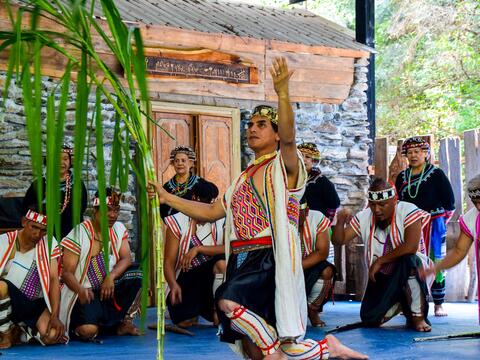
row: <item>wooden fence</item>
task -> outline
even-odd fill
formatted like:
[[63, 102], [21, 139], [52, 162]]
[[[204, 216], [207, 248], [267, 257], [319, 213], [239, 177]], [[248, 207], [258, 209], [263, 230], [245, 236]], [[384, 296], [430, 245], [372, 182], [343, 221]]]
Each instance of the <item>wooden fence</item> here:
[[[438, 145], [438, 158], [433, 151], [431, 161], [443, 170], [451, 182], [455, 198], [456, 209], [453, 217], [448, 226], [447, 241], [448, 250], [453, 247], [460, 232], [458, 223], [458, 219], [461, 214], [470, 209], [472, 205], [464, 190], [467, 182], [473, 177], [480, 173], [480, 129], [475, 129], [464, 132], [463, 137], [463, 154], [462, 150], [462, 140], [458, 137], [441, 138]], [[473, 301], [476, 295], [476, 285], [478, 280], [476, 276], [475, 265], [474, 246], [472, 246], [469, 257], [448, 272], [447, 279], [447, 300], [454, 301], [468, 300]], [[397, 141], [397, 150], [394, 156], [389, 152], [389, 139], [385, 137], [375, 139], [375, 176], [380, 177], [394, 181], [399, 172], [407, 167], [407, 163], [400, 153], [402, 140]], [[432, 145], [435, 138], [431, 135], [424, 135]]]

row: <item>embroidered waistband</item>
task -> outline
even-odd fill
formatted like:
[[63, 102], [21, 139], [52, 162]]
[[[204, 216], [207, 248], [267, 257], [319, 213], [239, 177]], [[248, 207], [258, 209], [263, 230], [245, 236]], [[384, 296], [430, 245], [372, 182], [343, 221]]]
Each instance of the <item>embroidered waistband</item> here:
[[246, 252], [256, 250], [268, 248], [272, 247], [272, 240], [271, 236], [264, 236], [266, 237], [255, 238], [247, 240], [235, 240], [230, 243], [232, 251], [232, 253], [237, 254], [242, 252]]

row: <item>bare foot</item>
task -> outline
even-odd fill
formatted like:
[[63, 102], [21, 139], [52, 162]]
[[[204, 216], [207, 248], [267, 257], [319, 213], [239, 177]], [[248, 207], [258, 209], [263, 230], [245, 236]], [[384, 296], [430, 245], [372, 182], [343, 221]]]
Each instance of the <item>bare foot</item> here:
[[11, 347], [15, 345], [19, 345], [22, 343], [21, 340], [22, 329], [17, 325], [13, 324], [9, 329], [9, 330], [4, 333], [0, 333], [0, 349], [6, 349]]
[[309, 304], [308, 307], [308, 317], [313, 327], [324, 327], [326, 326], [325, 322], [321, 320], [317, 309], [313, 306]]
[[447, 312], [444, 310], [442, 305], [441, 304], [439, 305], [435, 305], [434, 308], [434, 312], [435, 316], [440, 317], [448, 316]]
[[431, 326], [427, 324], [422, 316], [412, 316], [411, 323], [411, 327], [415, 330], [419, 332], [430, 332], [432, 328], [431, 327]]
[[130, 322], [124, 321], [118, 326], [116, 331], [117, 335], [122, 336], [127, 335], [136, 336], [140, 336], [141, 334], [139, 330], [134, 324]]
[[265, 360], [288, 360], [288, 358], [286, 354], [279, 348], [275, 353], [268, 355], [267, 355], [262, 359]]
[[368, 356], [353, 350], [342, 344], [335, 336], [331, 335], [326, 336], [330, 358], [331, 359], [358, 359], [362, 360], [364, 359], [368, 359]]

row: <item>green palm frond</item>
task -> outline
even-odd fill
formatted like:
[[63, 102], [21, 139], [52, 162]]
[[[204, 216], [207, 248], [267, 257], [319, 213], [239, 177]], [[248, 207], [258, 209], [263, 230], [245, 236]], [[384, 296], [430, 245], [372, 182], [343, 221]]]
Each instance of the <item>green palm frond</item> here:
[[[34, 176], [40, 178], [43, 174], [43, 151], [46, 150], [46, 208], [49, 220], [48, 231], [49, 242], [59, 229], [59, 169], [61, 147], [65, 133], [68, 104], [72, 102], [72, 79], [75, 78], [75, 111], [73, 173], [73, 217], [75, 225], [80, 221], [81, 185], [82, 173], [89, 154], [90, 136], [95, 140], [97, 183], [100, 200], [100, 212], [106, 215], [105, 193], [108, 173], [108, 183], [125, 191], [128, 186], [128, 177], [134, 172], [138, 188], [138, 204], [140, 225], [141, 265], [144, 274], [142, 304], [146, 306], [149, 275], [149, 257], [153, 233], [153, 244], [156, 248], [156, 261], [158, 313], [158, 348], [157, 359], [163, 359], [164, 317], [163, 244], [158, 199], [149, 200], [146, 192], [148, 180], [155, 180], [156, 175], [148, 137], [144, 131], [144, 121], [157, 124], [150, 114], [150, 109], [143, 43], [139, 28], [125, 26], [113, 0], [98, 0], [106, 21], [101, 25], [94, 15], [95, 1], [90, 1], [87, 9], [85, 0], [73, 0], [69, 1], [49, 0], [22, 1], [25, 6], [20, 8], [12, 6], [8, 0], [5, 4], [11, 23], [11, 29], [0, 31], [0, 51], [9, 54], [4, 96], [8, 96], [8, 89], [12, 81], [16, 81], [23, 91], [26, 124]], [[63, 75], [57, 85], [47, 95], [42, 87], [42, 55], [46, 49], [59, 55], [66, 64]], [[115, 124], [112, 151], [111, 169], [105, 169], [102, 107], [105, 102], [109, 103], [115, 112]], [[105, 63], [95, 47], [99, 36], [123, 69], [123, 74], [118, 74]], [[39, 20], [43, 17], [57, 25], [58, 29], [42, 29]], [[108, 223], [103, 215], [102, 238], [107, 239]], [[95, 91], [95, 100], [93, 109], [88, 97]], [[43, 138], [43, 124], [46, 124], [46, 139]], [[41, 108], [46, 95], [46, 112]], [[29, 26], [24, 26], [26, 17], [30, 21]], [[38, 201], [42, 202], [40, 188]], [[109, 245], [104, 242], [104, 250]], [[133, 144], [136, 151], [133, 156]]]

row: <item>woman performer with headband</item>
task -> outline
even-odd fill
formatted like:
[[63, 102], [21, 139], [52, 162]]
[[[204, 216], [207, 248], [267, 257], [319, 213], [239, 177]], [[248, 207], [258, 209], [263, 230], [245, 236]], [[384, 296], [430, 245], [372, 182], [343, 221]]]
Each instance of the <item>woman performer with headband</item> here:
[[[74, 226], [73, 221], [73, 189], [74, 179], [73, 174], [70, 169], [72, 168], [72, 160], [73, 150], [68, 144], [63, 144], [60, 161], [60, 199], [59, 210], [61, 218], [61, 234], [62, 238], [68, 234]], [[35, 180], [27, 191], [23, 203], [25, 209], [34, 204], [36, 205], [38, 201], [36, 189], [38, 188], [38, 180]], [[80, 218], [79, 221], [83, 222], [83, 215], [86, 209], [88, 196], [85, 185], [80, 178], [81, 186]], [[44, 201], [46, 196], [46, 179], [42, 178], [43, 183], [42, 188], [43, 193], [42, 197], [42, 201]]]
[[[174, 168], [176, 174], [168, 181], [163, 186], [165, 190], [172, 194], [191, 201], [193, 194], [192, 189], [197, 182], [201, 178], [193, 173], [194, 165], [196, 158], [196, 154], [189, 146], [177, 146], [170, 152], [170, 163]], [[160, 208], [162, 220], [166, 217], [177, 213], [177, 210], [165, 204], [162, 204]]]
[[[473, 203], [474, 207], [465, 214], [459, 218], [461, 232], [454, 248], [448, 252], [447, 256], [441, 261], [435, 264], [435, 266], [430, 268], [423, 272], [423, 276], [428, 276], [453, 267], [466, 257], [472, 244], [475, 244], [475, 248], [477, 279], [480, 279], [480, 205], [480, 174], [478, 174], [468, 182], [467, 187], [468, 195]], [[480, 281], [478, 281], [478, 294], [480, 294]], [[480, 320], [480, 295], [479, 298], [479, 322]]]
[[[450, 182], [442, 170], [429, 163], [430, 151], [430, 145], [422, 137], [413, 137], [406, 140], [402, 146], [402, 154], [407, 157], [410, 167], [401, 172], [397, 178], [396, 184], [399, 200], [412, 203], [421, 209], [430, 213], [431, 219], [428, 225], [423, 230], [426, 249], [426, 253], [435, 263], [440, 261], [446, 256], [446, 241], [447, 223], [453, 214], [454, 208], [454, 195]], [[447, 316], [442, 306], [445, 296], [445, 272], [438, 272], [431, 288], [432, 295], [435, 306], [435, 316]]]
[[366, 246], [367, 264], [369, 264], [369, 279], [364, 297], [361, 306], [360, 315], [363, 326], [376, 327], [387, 321], [402, 311], [407, 319], [407, 324], [417, 331], [424, 332], [431, 331], [431, 327], [427, 319], [428, 311], [428, 303], [426, 299], [428, 292], [427, 284], [419, 278], [418, 270], [428, 264], [429, 260], [421, 251], [422, 227], [428, 222], [429, 214], [419, 209], [413, 204], [397, 200], [395, 188], [384, 180], [377, 177], [373, 182], [368, 191], [368, 208], [360, 212], [350, 220], [350, 224], [344, 227], [350, 215], [346, 209], [341, 211], [337, 214], [337, 223], [333, 228], [332, 243], [339, 245], [347, 243], [357, 236], [361, 237]]

